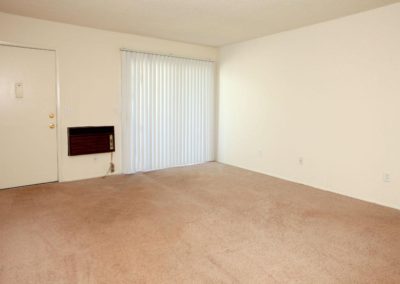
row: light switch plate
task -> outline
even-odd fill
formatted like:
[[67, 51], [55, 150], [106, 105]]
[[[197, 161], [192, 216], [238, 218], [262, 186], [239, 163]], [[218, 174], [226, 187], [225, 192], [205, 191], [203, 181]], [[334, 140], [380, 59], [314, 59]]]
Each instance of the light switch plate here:
[[15, 94], [16, 98], [23, 98], [23, 83], [19, 82], [20, 83], [15, 83]]

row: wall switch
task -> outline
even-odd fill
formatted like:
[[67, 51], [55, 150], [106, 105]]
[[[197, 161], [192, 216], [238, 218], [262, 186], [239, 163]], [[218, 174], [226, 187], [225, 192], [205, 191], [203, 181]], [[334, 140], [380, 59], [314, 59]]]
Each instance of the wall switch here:
[[388, 183], [392, 182], [391, 181], [391, 177], [389, 173], [384, 173], [383, 176], [383, 182]]
[[23, 83], [19, 82], [17, 83], [15, 83], [15, 97], [18, 98], [23, 98], [24, 94], [23, 93]]
[[300, 157], [298, 160], [299, 165], [303, 165], [304, 162], [303, 157]]

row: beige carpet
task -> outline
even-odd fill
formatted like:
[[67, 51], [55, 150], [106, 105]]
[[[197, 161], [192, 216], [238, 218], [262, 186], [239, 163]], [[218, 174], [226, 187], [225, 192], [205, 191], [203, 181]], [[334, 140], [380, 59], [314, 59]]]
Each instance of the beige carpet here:
[[172, 169], [142, 174], [119, 176], [68, 183], [40, 185], [0, 191], [0, 283], [276, 283], [400, 283], [400, 211], [390, 209], [240, 169], [215, 163]]

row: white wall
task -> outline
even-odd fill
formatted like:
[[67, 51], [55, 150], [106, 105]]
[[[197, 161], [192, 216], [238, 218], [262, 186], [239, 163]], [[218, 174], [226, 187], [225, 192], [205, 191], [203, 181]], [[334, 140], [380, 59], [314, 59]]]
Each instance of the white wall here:
[[61, 116], [60, 157], [60, 181], [80, 179], [105, 175], [110, 158], [109, 154], [69, 157], [67, 155], [67, 127], [72, 126], [99, 125], [116, 125], [116, 151], [115, 155], [116, 173], [120, 173], [121, 165], [121, 126], [120, 115], [121, 77], [121, 61], [120, 48], [128, 48], [143, 51], [147, 51], [165, 54], [165, 53], [188, 57], [209, 59], [216, 60], [217, 50], [213, 48], [151, 38], [111, 32], [40, 20], [0, 13], [0, 41], [31, 46], [56, 49], [59, 63], [60, 95]]
[[[400, 208], [400, 3], [363, 13], [316, 25], [224, 47], [220, 51], [219, 161], [369, 201], [393, 207]], [[383, 182], [383, 173], [391, 174], [391, 183]], [[303, 157], [303, 165], [299, 164], [299, 157]]]

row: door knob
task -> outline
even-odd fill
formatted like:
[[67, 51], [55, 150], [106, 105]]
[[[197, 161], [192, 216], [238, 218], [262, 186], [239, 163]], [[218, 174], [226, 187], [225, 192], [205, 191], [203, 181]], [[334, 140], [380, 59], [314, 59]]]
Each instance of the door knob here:
[[54, 129], [55, 128], [55, 124], [53, 123], [52, 122], [49, 126], [50, 129]]
[[50, 113], [49, 116], [49, 118], [54, 118], [56, 116], [52, 113]]

